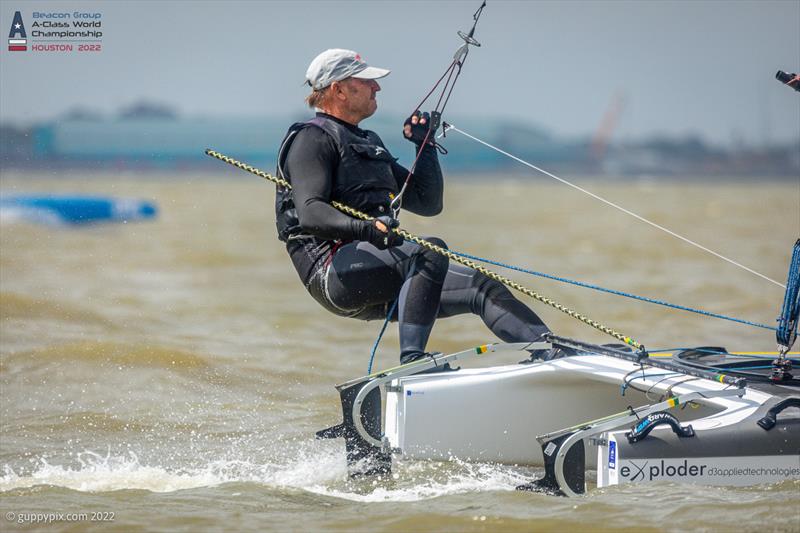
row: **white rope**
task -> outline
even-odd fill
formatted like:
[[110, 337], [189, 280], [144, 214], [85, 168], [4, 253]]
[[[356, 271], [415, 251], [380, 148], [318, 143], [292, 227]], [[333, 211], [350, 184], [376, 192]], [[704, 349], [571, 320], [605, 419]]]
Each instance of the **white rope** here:
[[785, 285], [766, 276], [733, 260], [699, 244], [635, 213], [555, 175], [517, 157], [501, 149], [471, 135], [448, 123], [445, 127], [445, 131], [453, 130], [512, 159], [561, 182], [629, 215], [687, 243], [700, 249], [766, 280], [785, 289]]

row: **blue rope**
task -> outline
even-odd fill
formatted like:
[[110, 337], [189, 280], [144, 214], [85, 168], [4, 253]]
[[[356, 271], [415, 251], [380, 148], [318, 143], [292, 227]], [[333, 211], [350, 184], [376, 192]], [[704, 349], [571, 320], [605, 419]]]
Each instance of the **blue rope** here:
[[778, 320], [779, 325], [776, 331], [776, 337], [778, 344], [787, 348], [787, 351], [791, 348], [797, 335], [800, 312], [800, 238], [795, 243], [789, 270], [784, 301], [783, 304], [781, 314]]
[[[582, 287], [660, 305], [672, 308], [739, 323], [755, 327], [776, 331], [775, 327], [706, 311], [670, 303], [664, 301], [636, 295], [564, 278], [495, 261], [452, 250], [449, 251], [456, 255], [469, 259], [505, 268], [512, 270]], [[798, 263], [800, 263], [800, 252], [798, 255]]]
[[726, 351], [714, 350], [709, 349], [705, 348], [689, 347], [674, 347], [676, 348], [654, 349], [656, 350], [648, 349], [648, 353], [678, 352], [690, 350], [707, 354], [722, 355], [732, 355], [736, 356], [743, 357], [734, 353], [730, 353]]
[[368, 365], [367, 374], [371, 374], [374, 360], [377, 349], [384, 333], [392, 316], [397, 305], [398, 300], [396, 299], [393, 303], [391, 307], [388, 312], [378, 336], [375, 341], [372, 349]]
[[[795, 244], [793, 255], [790, 265], [786, 294], [778, 328], [759, 323], [670, 303], [665, 301], [636, 295], [599, 286], [556, 276], [456, 251], [451, 249], [450, 252], [461, 257], [508, 269], [557, 281], [650, 303], [720, 319], [769, 330], [776, 331], [778, 342], [790, 348], [797, 333], [800, 311], [800, 238]], [[397, 304], [396, 299], [389, 311], [378, 336], [373, 346], [369, 361], [367, 373], [371, 373], [374, 359], [378, 346]], [[654, 353], [659, 351], [650, 351]]]

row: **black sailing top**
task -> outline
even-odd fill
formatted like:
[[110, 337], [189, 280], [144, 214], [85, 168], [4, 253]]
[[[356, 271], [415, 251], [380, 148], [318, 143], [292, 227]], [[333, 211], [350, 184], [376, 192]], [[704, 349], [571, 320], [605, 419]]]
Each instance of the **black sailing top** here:
[[[329, 258], [335, 240], [356, 240], [358, 236], [352, 218], [333, 207], [330, 203], [333, 199], [355, 207], [359, 204], [358, 192], [349, 192], [345, 198], [333, 198], [332, 194], [340, 177], [342, 159], [340, 141], [322, 129], [309, 124], [298, 131], [292, 140], [282, 166], [284, 176], [292, 183], [292, 196], [300, 227], [303, 233], [315, 237], [311, 239], [290, 239], [287, 243], [287, 249], [302, 280], [307, 286], [310, 277]], [[422, 216], [433, 216], [441, 212], [443, 200], [443, 178], [435, 147], [425, 146], [402, 199], [402, 208]], [[372, 138], [376, 140], [387, 154], [385, 147], [377, 135], [324, 113], [318, 112], [316, 121], [322, 119], [330, 121], [346, 135], [354, 135], [362, 139]], [[390, 157], [389, 162], [394, 180], [395, 194], [400, 191], [409, 171]], [[381, 212], [369, 213], [374, 216], [390, 213], [381, 206]]]

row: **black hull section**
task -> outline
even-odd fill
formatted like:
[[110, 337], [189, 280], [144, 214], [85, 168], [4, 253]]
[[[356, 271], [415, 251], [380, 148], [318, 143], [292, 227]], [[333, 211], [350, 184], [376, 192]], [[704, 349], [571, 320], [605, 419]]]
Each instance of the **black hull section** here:
[[[343, 414], [343, 422], [336, 426], [317, 432], [317, 438], [336, 438], [341, 437], [345, 439], [346, 457], [350, 478], [355, 478], [364, 476], [385, 475], [391, 473], [391, 454], [365, 441], [358, 433], [353, 422], [353, 405], [358, 392], [370, 381], [364, 381], [339, 391]], [[375, 388], [365, 397], [361, 411], [361, 421], [368, 434], [376, 439], [380, 440], [382, 423], [381, 412], [381, 394], [379, 388]]]

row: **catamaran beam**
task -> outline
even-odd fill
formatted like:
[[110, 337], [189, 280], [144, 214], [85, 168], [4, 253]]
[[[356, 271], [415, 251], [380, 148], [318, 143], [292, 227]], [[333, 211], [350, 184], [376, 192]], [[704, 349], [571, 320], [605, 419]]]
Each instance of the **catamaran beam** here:
[[544, 339], [553, 344], [564, 346], [592, 353], [597, 353], [632, 362], [636, 364], [660, 368], [691, 376], [714, 381], [739, 388], [744, 388], [747, 384], [747, 379], [710, 371], [706, 371], [682, 365], [666, 360], [651, 359], [645, 351], [635, 352], [626, 351], [579, 341], [551, 334], [547, 334]]

